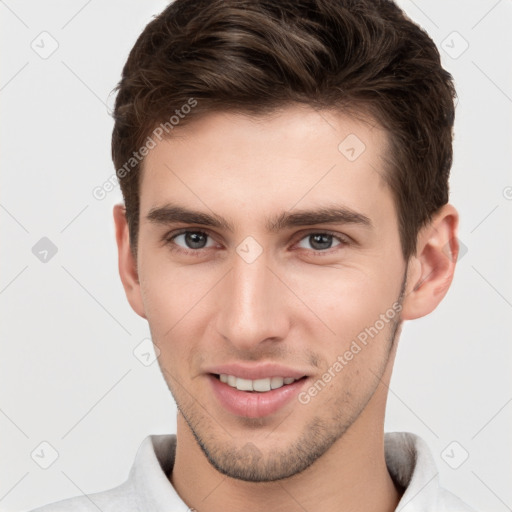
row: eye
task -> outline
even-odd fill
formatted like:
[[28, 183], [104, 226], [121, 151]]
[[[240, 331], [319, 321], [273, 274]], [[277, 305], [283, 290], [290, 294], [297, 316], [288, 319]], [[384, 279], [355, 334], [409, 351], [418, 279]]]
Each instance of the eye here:
[[[208, 232], [197, 230], [184, 229], [180, 231], [167, 234], [164, 238], [165, 243], [173, 251], [180, 253], [199, 256], [205, 250], [216, 246], [216, 243]], [[317, 254], [324, 253], [330, 253], [329, 249], [340, 248], [349, 244], [350, 240], [342, 235], [328, 232], [312, 232], [301, 238], [297, 246], [301, 248]]]
[[196, 231], [186, 230], [166, 237], [166, 242], [172, 246], [175, 245], [180, 249], [172, 248], [178, 250], [182, 250], [185, 252], [192, 251], [196, 251], [214, 246], [215, 246], [215, 242], [212, 239], [208, 240], [210, 238], [209, 234], [203, 231], [195, 230]]
[[[316, 232], [314, 233], [309, 233], [306, 237], [302, 238], [298, 246], [305, 249], [312, 249], [316, 252], [325, 251], [332, 248], [347, 244], [349, 242], [340, 236], [326, 232]], [[333, 247], [333, 242], [338, 242], [334, 245]], [[309, 243], [310, 247], [307, 246]]]

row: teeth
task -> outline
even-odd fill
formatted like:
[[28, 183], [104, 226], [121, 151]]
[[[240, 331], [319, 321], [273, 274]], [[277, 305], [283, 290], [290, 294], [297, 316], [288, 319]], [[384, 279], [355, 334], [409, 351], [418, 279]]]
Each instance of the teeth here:
[[228, 385], [241, 391], [247, 391], [266, 392], [272, 389], [277, 389], [281, 387], [292, 383], [298, 379], [290, 378], [277, 377], [258, 379], [254, 380], [239, 378], [232, 375], [220, 374], [219, 377], [221, 382], [228, 384]]
[[248, 379], [236, 378], [236, 387], [238, 390], [245, 391], [253, 391], [253, 381]]
[[283, 386], [284, 380], [282, 377], [272, 377], [270, 380], [270, 384], [272, 389], [276, 389]]
[[263, 378], [265, 379], [260, 379], [252, 381], [253, 389], [254, 391], [263, 392], [270, 391], [271, 389], [271, 379], [269, 378]]

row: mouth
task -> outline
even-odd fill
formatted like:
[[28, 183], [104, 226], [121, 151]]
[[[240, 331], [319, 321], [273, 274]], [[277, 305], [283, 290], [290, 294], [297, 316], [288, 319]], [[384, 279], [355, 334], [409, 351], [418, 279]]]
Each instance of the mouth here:
[[216, 378], [227, 385], [240, 391], [261, 393], [265, 393], [275, 389], [279, 389], [285, 386], [293, 384], [293, 383], [306, 378], [305, 376], [299, 378], [275, 376], [275, 377], [256, 379], [248, 379], [226, 374], [211, 374]]
[[229, 374], [223, 374], [209, 373], [208, 377], [214, 394], [218, 402], [225, 411], [236, 416], [250, 418], [257, 418], [266, 417], [278, 412], [292, 401], [306, 384], [308, 376], [296, 377], [289, 377], [277, 376], [255, 379], [248, 379]]

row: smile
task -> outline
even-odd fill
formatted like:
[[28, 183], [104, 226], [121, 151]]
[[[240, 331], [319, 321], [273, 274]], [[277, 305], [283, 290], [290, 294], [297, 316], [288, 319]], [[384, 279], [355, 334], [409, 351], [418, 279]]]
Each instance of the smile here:
[[280, 376], [254, 379], [247, 379], [227, 374], [209, 374], [208, 376], [213, 393], [220, 406], [227, 412], [239, 417], [258, 418], [269, 416], [277, 412], [286, 406], [298, 401], [294, 400], [306, 384], [307, 376], [297, 378]]
[[228, 385], [241, 391], [267, 392], [291, 384], [297, 380], [300, 380], [290, 377], [275, 377], [258, 379], [252, 380], [234, 376], [235, 375], [220, 374], [218, 377], [221, 382], [228, 384]]

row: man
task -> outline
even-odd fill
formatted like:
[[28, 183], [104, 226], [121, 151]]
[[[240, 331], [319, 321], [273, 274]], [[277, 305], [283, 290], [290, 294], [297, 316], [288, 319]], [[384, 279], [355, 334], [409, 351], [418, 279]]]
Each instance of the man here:
[[410, 433], [383, 433], [386, 399], [402, 322], [425, 316], [436, 308], [451, 284], [457, 257], [458, 212], [448, 202], [448, 180], [451, 164], [455, 93], [451, 77], [441, 66], [435, 43], [391, 1], [349, 0], [176, 0], [147, 26], [136, 43], [123, 70], [115, 107], [112, 152], [125, 203], [114, 208], [120, 275], [130, 304], [136, 313], [148, 320], [161, 371], [178, 407], [177, 435], [150, 436], [143, 442], [127, 481], [115, 489], [50, 505], [40, 511], [88, 510], [280, 511], [321, 509], [325, 511], [470, 511], [464, 503], [440, 487], [434, 462], [424, 441]]

